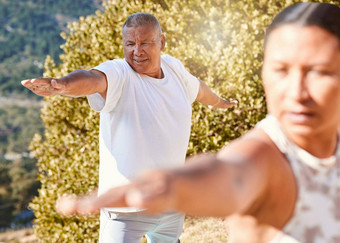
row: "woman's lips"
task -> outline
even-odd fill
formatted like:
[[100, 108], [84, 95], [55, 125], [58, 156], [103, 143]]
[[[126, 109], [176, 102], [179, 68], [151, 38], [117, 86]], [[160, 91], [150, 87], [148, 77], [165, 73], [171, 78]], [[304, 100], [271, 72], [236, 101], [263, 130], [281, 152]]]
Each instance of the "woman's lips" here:
[[299, 124], [304, 124], [309, 122], [316, 116], [313, 113], [309, 112], [287, 112], [286, 115], [291, 122]]

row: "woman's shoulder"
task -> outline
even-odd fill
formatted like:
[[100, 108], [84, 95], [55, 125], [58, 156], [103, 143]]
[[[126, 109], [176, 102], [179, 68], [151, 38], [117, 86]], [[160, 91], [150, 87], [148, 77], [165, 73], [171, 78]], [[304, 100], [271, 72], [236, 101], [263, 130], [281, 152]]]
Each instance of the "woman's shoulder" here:
[[267, 133], [263, 130], [259, 128], [251, 130], [244, 135], [239, 138], [234, 140], [222, 149], [219, 153], [221, 155], [225, 154], [227, 156], [231, 154], [240, 153], [246, 159], [254, 160], [254, 158], [261, 159], [265, 162], [266, 161], [281, 160], [285, 160], [285, 157]]
[[257, 218], [266, 218], [266, 224], [272, 225], [278, 228], [281, 229], [290, 218], [292, 214], [296, 200], [297, 191], [295, 177], [287, 159], [267, 134], [261, 129], [255, 128], [240, 138], [230, 143], [224, 150], [225, 156], [235, 156], [235, 154], [242, 154], [243, 159], [246, 160], [246, 168], [256, 167], [256, 169], [251, 171], [259, 174], [256, 178], [263, 178], [259, 180], [264, 184], [262, 193], [258, 195], [258, 197], [245, 213], [250, 214]]

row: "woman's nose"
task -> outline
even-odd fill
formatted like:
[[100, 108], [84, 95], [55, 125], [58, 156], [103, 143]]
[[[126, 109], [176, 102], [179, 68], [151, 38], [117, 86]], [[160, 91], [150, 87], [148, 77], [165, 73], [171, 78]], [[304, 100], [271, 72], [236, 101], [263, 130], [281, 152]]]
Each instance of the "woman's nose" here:
[[286, 89], [287, 94], [286, 95], [291, 98], [297, 101], [303, 101], [308, 99], [309, 97], [309, 93], [307, 84], [306, 79], [306, 74], [301, 70], [293, 70], [289, 75], [289, 82], [287, 82], [287, 91]]

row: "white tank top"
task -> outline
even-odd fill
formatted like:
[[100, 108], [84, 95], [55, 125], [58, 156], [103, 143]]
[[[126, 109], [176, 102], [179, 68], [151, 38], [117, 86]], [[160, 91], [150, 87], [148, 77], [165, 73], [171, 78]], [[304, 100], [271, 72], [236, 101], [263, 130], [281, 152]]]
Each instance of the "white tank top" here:
[[340, 243], [340, 142], [338, 141], [336, 153], [329, 158], [323, 159], [318, 158], [305, 151], [289, 140], [281, 128], [279, 123], [275, 117], [267, 114], [267, 117], [256, 125], [256, 128], [262, 128], [285, 156], [289, 162], [296, 179], [298, 188], [298, 196], [293, 215], [289, 221], [284, 227], [281, 234], [276, 237], [272, 242], [282, 242], [325, 243]]

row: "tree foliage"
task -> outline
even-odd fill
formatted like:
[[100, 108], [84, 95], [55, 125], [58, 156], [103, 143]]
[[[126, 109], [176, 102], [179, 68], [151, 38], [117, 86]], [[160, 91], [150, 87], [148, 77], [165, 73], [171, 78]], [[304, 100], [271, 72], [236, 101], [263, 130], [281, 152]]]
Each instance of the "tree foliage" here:
[[36, 166], [36, 160], [28, 157], [23, 157], [13, 161], [9, 161], [5, 159], [0, 159], [0, 228], [9, 227], [15, 214], [27, 209], [28, 204], [37, 194], [37, 190], [41, 184], [36, 179], [37, 170]]
[[[106, 60], [123, 57], [121, 33], [122, 24], [131, 13], [138, 12], [148, 12], [153, 14], [159, 19], [167, 40], [167, 47], [165, 52], [181, 60], [190, 72], [207, 83], [216, 93], [228, 99], [237, 99], [240, 105], [228, 111], [213, 111], [198, 104], [194, 104], [192, 132], [188, 151], [188, 155], [200, 152], [215, 151], [253, 127], [266, 113], [265, 99], [260, 76], [263, 57], [263, 40], [265, 29], [274, 16], [284, 7], [298, 1], [292, 0], [267, 0], [253, 1], [243, 0], [152, 0], [147, 1], [137, 0], [118, 0], [106, 3], [104, 12], [97, 11], [96, 16], [81, 17], [79, 21], [69, 25], [70, 34], [62, 34], [66, 41], [62, 48], [65, 52], [60, 56], [61, 64], [57, 66], [49, 56], [45, 63], [45, 76], [60, 77], [76, 69], [88, 69]], [[98, 115], [90, 109], [85, 98], [50, 97], [46, 99], [47, 104], [42, 111], [42, 117], [46, 128], [44, 138], [37, 135], [32, 143], [32, 149], [39, 160], [39, 178], [42, 183], [40, 194], [31, 205], [35, 212], [37, 219], [36, 234], [42, 241], [57, 242], [95, 242], [98, 236], [98, 222], [96, 217], [86, 218], [63, 218], [56, 213], [54, 206], [56, 199], [64, 193], [84, 193], [97, 187], [98, 147]]]
[[28, 106], [6, 105], [1, 104], [0, 107], [0, 228], [5, 227], [9, 227], [12, 217], [22, 210], [26, 210], [29, 202], [37, 195], [37, 190], [40, 184], [36, 179], [37, 170], [35, 158], [29, 158], [29, 153], [28, 146], [33, 137], [34, 133], [42, 133], [43, 129], [43, 125], [40, 119], [40, 107], [31, 105]]
[[16, 153], [20, 154], [29, 152], [29, 144], [33, 137], [36, 132], [42, 134], [43, 130], [43, 126], [42, 122], [40, 118], [40, 107], [35, 104], [30, 104], [29, 106], [9, 105], [0, 105], [0, 156], [3, 156], [7, 153]]
[[[0, 202], [0, 228], [5, 227], [9, 227], [12, 217], [22, 210], [26, 210], [29, 203], [37, 194], [37, 190], [40, 184], [36, 179], [37, 170], [35, 157], [30, 159], [28, 146], [35, 133], [42, 133], [43, 129], [43, 125], [40, 118], [40, 106], [35, 106], [31, 103], [30, 105], [24, 105], [20, 106], [16, 105], [0, 104]], [[7, 158], [12, 160], [4, 159]]]

